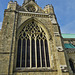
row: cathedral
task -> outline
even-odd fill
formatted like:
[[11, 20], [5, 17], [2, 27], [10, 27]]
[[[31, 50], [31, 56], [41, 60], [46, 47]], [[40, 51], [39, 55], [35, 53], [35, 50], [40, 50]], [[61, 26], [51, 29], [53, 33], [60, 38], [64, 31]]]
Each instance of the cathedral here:
[[40, 6], [39, 8], [38, 4], [34, 1], [36, 0], [24, 0], [24, 1], [21, 7], [16, 1], [10, 1], [8, 4], [7, 9], [5, 9], [4, 13], [4, 17], [2, 25], [2, 29], [0, 31], [0, 75], [75, 75], [75, 34], [62, 34], [60, 28], [60, 27], [57, 21], [56, 15], [55, 15], [53, 6], [48, 4], [48, 5], [45, 6], [43, 10]]

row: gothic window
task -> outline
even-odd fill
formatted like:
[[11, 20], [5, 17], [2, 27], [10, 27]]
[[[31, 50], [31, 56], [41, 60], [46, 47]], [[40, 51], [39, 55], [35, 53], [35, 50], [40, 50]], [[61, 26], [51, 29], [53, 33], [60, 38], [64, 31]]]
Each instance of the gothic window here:
[[35, 12], [36, 10], [34, 6], [31, 5], [27, 7], [27, 10], [30, 12]]
[[75, 73], [75, 70], [74, 65], [72, 60], [70, 59], [69, 61], [71, 69], [72, 69], [73, 73]]
[[43, 29], [34, 22], [32, 22], [24, 26], [22, 30], [20, 32], [18, 36], [18, 40], [17, 43], [18, 41], [17, 52], [17, 56], [16, 67], [19, 68], [39, 68], [44, 67], [42, 68], [50, 67], [50, 61], [49, 54], [48, 43], [45, 32], [44, 33]]

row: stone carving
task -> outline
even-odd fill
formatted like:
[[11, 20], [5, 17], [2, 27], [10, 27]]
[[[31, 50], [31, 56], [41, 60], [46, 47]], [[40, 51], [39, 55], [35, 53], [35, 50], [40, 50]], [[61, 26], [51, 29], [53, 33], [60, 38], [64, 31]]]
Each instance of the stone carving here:
[[58, 45], [57, 49], [60, 53], [61, 52], [65, 50], [61, 47], [63, 46], [59, 46]]
[[68, 72], [67, 67], [67, 65], [60, 65], [60, 67], [63, 73], [64, 72]]
[[32, 6], [28, 6], [27, 9], [29, 12], [35, 12], [36, 11], [35, 7], [31, 5]]

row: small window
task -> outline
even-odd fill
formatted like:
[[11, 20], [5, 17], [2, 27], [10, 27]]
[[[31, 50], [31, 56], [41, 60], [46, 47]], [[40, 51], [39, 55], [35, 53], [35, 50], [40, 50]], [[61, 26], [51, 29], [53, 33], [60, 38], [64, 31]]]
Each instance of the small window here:
[[73, 73], [75, 73], [75, 70], [74, 65], [72, 60], [70, 59], [69, 61], [71, 69], [72, 69]]

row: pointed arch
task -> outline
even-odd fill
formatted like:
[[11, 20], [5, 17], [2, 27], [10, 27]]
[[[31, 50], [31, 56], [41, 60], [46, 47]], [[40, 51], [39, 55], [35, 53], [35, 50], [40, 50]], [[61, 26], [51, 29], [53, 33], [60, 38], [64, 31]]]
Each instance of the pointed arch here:
[[70, 58], [69, 61], [70, 66], [72, 71], [74, 72], [72, 73], [75, 73], [75, 69], [73, 61], [74, 60]]
[[19, 26], [17, 30], [18, 32], [19, 33], [26, 24], [27, 26], [27, 24], [32, 22], [33, 21], [39, 26], [43, 29], [46, 34], [47, 38], [50, 39], [51, 38], [51, 34], [50, 36], [49, 32], [47, 28], [41, 21], [34, 17], [32, 17], [30, 18], [25, 21]]
[[[20, 67], [21, 69], [21, 67], [30, 68], [35, 68], [33, 67], [38, 68], [44, 67], [42, 68], [48, 68], [46, 67], [50, 68], [50, 58], [49, 54], [50, 56], [49, 51], [49, 43], [48, 45], [49, 36], [48, 32], [46, 28], [43, 23], [42, 23], [35, 18], [31, 17], [33, 18], [31, 18], [27, 20], [18, 28], [17, 33], [18, 40], [17, 43], [18, 41], [17, 54], [17, 58], [16, 67]], [[20, 38], [20, 43], [19, 41]]]

